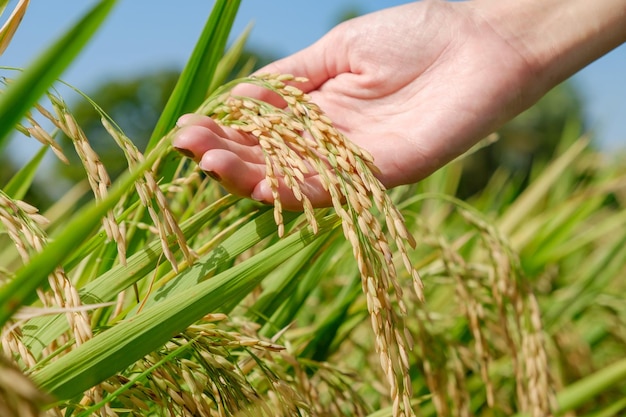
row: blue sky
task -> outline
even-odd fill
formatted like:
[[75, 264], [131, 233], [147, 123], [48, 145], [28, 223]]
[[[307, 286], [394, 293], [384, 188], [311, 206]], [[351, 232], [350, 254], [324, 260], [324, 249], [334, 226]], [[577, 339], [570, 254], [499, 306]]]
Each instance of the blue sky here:
[[[101, 80], [129, 76], [157, 68], [182, 68], [211, 10], [213, 2], [205, 0], [182, 0], [177, 2], [161, 0], [120, 0], [109, 19], [79, 58], [62, 78], [86, 91]], [[312, 1], [290, 0], [243, 0], [232, 34], [238, 34], [251, 22], [254, 26], [250, 40], [250, 46], [265, 50], [279, 57], [292, 53], [312, 43], [325, 33], [345, 10], [352, 8], [367, 12], [408, 2], [397, 0], [318, 0]], [[626, 44], [584, 69], [573, 77], [585, 100], [589, 125], [596, 133], [596, 137], [606, 149], [626, 148]], [[45, 0], [32, 1], [26, 16], [12, 43], [0, 60], [0, 65], [24, 67], [96, 1], [90, 0]], [[11, 0], [10, 7], [18, 1]]]

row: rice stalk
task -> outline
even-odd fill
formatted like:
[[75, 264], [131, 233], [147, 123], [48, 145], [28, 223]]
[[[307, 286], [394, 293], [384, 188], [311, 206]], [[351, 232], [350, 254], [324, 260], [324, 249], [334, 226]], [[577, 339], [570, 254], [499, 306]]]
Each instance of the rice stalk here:
[[[53, 113], [40, 104], [35, 105], [37, 112], [70, 138], [85, 169], [90, 186], [97, 200], [102, 199], [106, 194], [111, 181], [107, 171], [72, 114], [68, 106], [58, 94], [48, 92], [47, 96], [52, 107]], [[141, 202], [147, 209], [153, 223], [154, 230], [161, 240], [165, 255], [175, 271], [178, 269], [178, 262], [171, 248], [171, 236], [175, 237], [177, 246], [182, 252], [187, 262], [192, 263], [196, 257], [187, 243], [169, 206], [167, 199], [155, 180], [156, 165], [153, 171], [146, 172], [143, 180], [136, 183], [137, 192]], [[68, 86], [88, 101], [102, 116], [101, 121], [103, 126], [123, 152], [131, 169], [144, 160], [144, 156], [97, 104], [83, 93], [72, 86]], [[108, 237], [116, 243], [120, 262], [124, 264], [126, 260], [126, 239], [125, 224], [116, 220], [123, 208], [122, 200], [118, 208], [107, 215], [103, 220], [104, 230]], [[62, 148], [46, 130], [40, 125], [32, 114], [28, 114], [26, 118], [30, 126], [18, 126], [18, 130], [48, 146], [62, 162], [68, 163], [68, 159], [64, 154]], [[12, 80], [2, 77], [2, 83], [7, 84]]]
[[[462, 210], [461, 214], [481, 231], [481, 236], [489, 253], [494, 272], [491, 289], [509, 348], [509, 352], [514, 359], [521, 349], [519, 359], [514, 362], [516, 377], [518, 381], [518, 397], [522, 411], [528, 412], [534, 417], [551, 415], [555, 401], [555, 395], [551, 381], [543, 332], [542, 320], [536, 298], [531, 289], [522, 282], [523, 274], [520, 270], [519, 262], [495, 227], [468, 210]], [[517, 328], [507, 325], [507, 304], [514, 308]], [[513, 344], [513, 332], [517, 332], [521, 337], [521, 341]]]
[[[55, 304], [65, 315], [70, 325], [71, 333], [63, 333], [42, 351], [44, 358], [57, 356], [61, 351], [79, 346], [92, 337], [93, 333], [87, 309], [82, 304], [77, 290], [62, 268], [58, 267], [49, 279], [50, 291], [37, 290], [45, 310], [54, 310]], [[70, 138], [85, 169], [88, 181], [97, 200], [106, 198], [110, 181], [107, 171], [63, 100], [52, 92], [48, 96], [53, 112], [40, 105], [35, 107], [39, 114]], [[0, 197], [0, 219], [23, 262], [28, 263], [32, 253], [41, 251], [45, 246], [47, 238], [43, 228], [47, 221], [36, 209], [23, 202], [11, 199], [3, 193]], [[139, 199], [148, 208], [164, 250], [176, 271], [177, 261], [169, 248], [172, 243], [171, 235], [175, 237], [189, 263], [193, 262], [194, 257], [169, 207], [163, 192], [157, 184], [153, 172], [144, 175], [145, 181], [137, 183]], [[38, 361], [21, 341], [21, 326], [25, 324], [19, 321], [15, 323], [8, 323], [2, 332], [2, 346], [5, 353], [27, 369], [37, 366]], [[126, 264], [126, 231], [124, 222], [117, 219], [125, 208], [125, 201], [120, 201], [118, 208], [109, 212], [103, 220], [104, 230], [109, 239], [116, 241], [119, 263]], [[41, 126], [33, 115], [28, 114], [26, 120], [30, 127], [18, 126], [18, 130], [50, 147], [63, 162], [68, 162], [59, 144]], [[104, 125], [123, 149], [132, 168], [144, 161], [143, 157], [124, 135], [109, 124]], [[85, 393], [82, 404], [98, 403], [102, 398], [102, 390], [106, 387], [97, 385]], [[103, 409], [104, 415], [115, 415], [107, 404]], [[60, 415], [60, 410], [56, 408], [49, 413]], [[163, 213], [163, 222], [157, 212]], [[3, 78], [4, 83], [11, 81]]]
[[[28, 262], [31, 257], [32, 253], [42, 251], [48, 238], [40, 226], [47, 224], [47, 219], [38, 213], [37, 209], [22, 201], [12, 199], [0, 190], [0, 221], [6, 229], [24, 263]], [[52, 294], [45, 293], [40, 291], [39, 296], [45, 307], [55, 304], [61, 308], [75, 309], [73, 312], [67, 314], [68, 321], [73, 329], [77, 344], [82, 343], [92, 337], [89, 320], [85, 312], [80, 310], [81, 303], [77, 291], [68, 278], [62, 268], [58, 267], [49, 278]]]
[[[170, 248], [172, 244], [171, 237], [175, 238], [177, 246], [182, 252], [188, 264], [193, 263], [197, 256], [189, 246], [179, 227], [168, 201], [156, 179], [159, 162], [157, 162], [152, 169], [145, 172], [143, 179], [136, 182], [135, 187], [140, 200], [143, 205], [147, 209], [153, 224], [151, 229], [155, 235], [159, 236], [166, 259], [170, 262], [174, 271], [178, 271], [178, 261]], [[102, 108], [83, 92], [70, 85], [66, 85], [87, 101], [101, 116], [100, 121], [103, 127], [123, 152], [130, 170], [131, 170], [144, 161], [145, 157], [133, 143]], [[119, 208], [123, 208], [124, 202], [120, 201]], [[185, 178], [177, 178], [180, 183]], [[171, 184], [164, 184], [164, 186], [171, 186]]]
[[[353, 388], [355, 376], [341, 371], [328, 364], [302, 362], [285, 347], [257, 335], [258, 326], [240, 319], [229, 320], [224, 314], [209, 314], [203, 321], [191, 326], [160, 349], [146, 356], [123, 373], [109, 379], [101, 384], [106, 393], [99, 403], [82, 402], [76, 411], [76, 416], [83, 417], [99, 412], [103, 415], [114, 415], [114, 410], [122, 408], [133, 410], [134, 415], [145, 415], [156, 412], [169, 416], [284, 416], [301, 415], [305, 416], [342, 415], [348, 410], [353, 410], [355, 416], [366, 416], [365, 402]], [[62, 404], [55, 412], [64, 413], [68, 411]], [[316, 372], [311, 376], [305, 370], [315, 366]]]
[[[551, 416], [556, 408], [554, 382], [551, 375], [541, 317], [535, 296], [527, 283], [516, 256], [500, 233], [474, 209], [465, 203], [448, 196], [423, 194], [412, 200], [439, 199], [448, 204], [471, 229], [453, 240], [428, 226], [416, 216], [425, 243], [435, 250], [435, 262], [422, 271], [433, 284], [428, 293], [429, 304], [412, 303], [412, 316], [416, 318], [415, 328], [411, 329], [419, 349], [417, 362], [422, 364], [425, 379], [437, 415], [471, 416], [474, 412], [468, 394], [476, 390], [470, 387], [480, 379], [486, 408], [504, 410], [505, 414], [526, 413], [530, 416]], [[446, 222], [454, 223], [454, 217], [447, 215]]]
[[[29, 0], [20, 0], [13, 10], [11, 14], [6, 21], [0, 28], [0, 56], [2, 55], [10, 43], [20, 24], [24, 16], [29, 5]], [[0, 16], [3, 14], [6, 4], [0, 6]]]
[[[175, 236], [178, 246], [181, 250], [188, 264], [192, 264], [196, 257], [192, 250], [188, 245], [186, 240], [170, 208], [164, 193], [158, 185], [155, 178], [156, 166], [152, 171], [147, 171], [144, 175], [143, 181], [138, 181], [135, 185], [137, 192], [142, 203], [148, 210], [149, 214], [154, 225], [157, 229], [159, 237], [162, 243], [164, 254], [176, 272], [178, 271], [178, 263], [173, 252], [170, 248], [169, 236]], [[130, 139], [128, 138], [103, 115], [101, 118], [101, 123], [106, 130], [124, 152], [130, 169], [132, 169], [144, 161], [144, 157]], [[163, 222], [153, 207], [152, 200], [163, 217]]]
[[[41, 224], [46, 224], [47, 220], [39, 214], [37, 209], [22, 201], [14, 200], [0, 191], [0, 221], [5, 227], [9, 236], [13, 241], [24, 263], [28, 263], [32, 253], [42, 251], [47, 241], [47, 236], [41, 228]], [[39, 296], [44, 306], [56, 305], [64, 311], [74, 338], [74, 342], [77, 346], [90, 339], [93, 335], [89, 318], [85, 310], [81, 308], [82, 304], [77, 290], [66, 275], [62, 267], [58, 267], [49, 277], [50, 293], [39, 291]], [[21, 360], [25, 364], [30, 367], [36, 364], [35, 359], [28, 349], [21, 341], [21, 332], [19, 326], [8, 323], [2, 331], [2, 346], [5, 354], [17, 362]], [[97, 388], [92, 391], [97, 395]]]
[[[383, 226], [372, 212], [374, 208], [385, 217], [386, 231], [401, 255], [404, 266], [413, 280], [413, 287], [418, 299], [423, 300], [423, 285], [408, 256], [407, 244], [414, 248], [416, 242], [406, 228], [402, 215], [385, 192], [385, 188], [374, 175], [377, 170], [371, 155], [351, 142], [333, 126], [332, 122], [317, 105], [310, 101], [310, 97], [291, 84], [305, 80], [289, 75], [267, 74], [238, 80], [219, 89], [214, 97], [207, 100], [198, 112], [211, 116], [220, 124], [251, 134], [258, 140], [264, 155], [266, 168], [266, 179], [272, 191], [275, 217], [279, 235], [283, 236], [282, 205], [278, 191], [280, 178], [302, 204], [305, 215], [313, 231], [318, 230], [314, 211], [304, 189], [305, 176], [313, 171], [319, 174], [324, 188], [331, 196], [333, 207], [341, 219], [344, 235], [350, 243], [362, 278], [362, 287], [366, 296], [381, 366], [385, 374], [394, 406], [394, 416], [414, 415], [410, 402], [412, 392], [409, 371], [408, 351], [412, 348], [412, 341], [406, 336], [404, 320], [407, 309], [403, 299], [403, 291], [397, 280], [397, 273], [388, 239]], [[251, 83], [276, 92], [286, 101], [287, 109], [279, 109], [257, 99], [233, 96], [228, 90], [240, 82]], [[393, 303], [397, 303], [399, 314], [394, 310]], [[391, 290], [393, 301], [389, 296]]]
[[[71, 140], [80, 159], [85, 169], [89, 183], [96, 199], [101, 200], [107, 195], [107, 189], [110, 185], [111, 181], [105, 166], [91, 146], [84, 132], [80, 127], [62, 99], [49, 93], [48, 95], [56, 117], [49, 113], [41, 113], [46, 117]], [[107, 236], [117, 244], [119, 258], [121, 263], [126, 263], [126, 249], [125, 234], [123, 230], [123, 224], [117, 224], [114, 211], [109, 211], [102, 221]]]
[[[111, 182], [108, 172], [70, 111], [69, 107], [59, 95], [48, 92], [47, 96], [52, 107], [53, 113], [40, 104], [34, 106], [38, 113], [53, 124], [55, 128], [64, 133], [72, 142], [86, 172], [88, 181], [97, 200], [103, 199]], [[185, 240], [163, 193], [158, 185], [153, 172], [146, 172], [143, 181], [137, 181], [136, 186], [140, 200], [147, 209], [154, 225], [154, 230], [161, 240], [165, 255], [176, 271], [178, 267], [178, 263], [171, 249], [170, 236], [175, 236], [178, 246], [188, 262], [193, 262], [195, 257]], [[81, 92], [74, 89], [91, 103], [102, 116], [102, 125], [123, 151], [131, 169], [145, 159], [136, 147], [106, 115], [103, 110]], [[110, 212], [103, 220], [104, 231], [110, 239], [116, 243], [119, 259], [123, 265], [126, 261], [126, 239], [125, 224], [116, 220], [123, 208], [123, 201], [117, 209]], [[30, 126], [18, 126], [18, 130], [48, 146], [62, 162], [69, 163], [61, 147], [54, 139], [40, 124], [30, 112], [26, 118]], [[12, 81], [3, 77], [2, 82], [6, 84]]]

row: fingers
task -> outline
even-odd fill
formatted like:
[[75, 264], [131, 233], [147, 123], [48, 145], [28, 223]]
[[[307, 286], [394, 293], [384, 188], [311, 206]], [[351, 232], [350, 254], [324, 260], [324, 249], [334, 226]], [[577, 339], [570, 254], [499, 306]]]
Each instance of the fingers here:
[[198, 166], [210, 176], [219, 181], [224, 188], [231, 193], [242, 197], [253, 198], [253, 193], [259, 182], [263, 181], [265, 177], [265, 165], [250, 162], [242, 160], [239, 155], [228, 150], [220, 149], [212, 149], [203, 154]]
[[[199, 168], [218, 181], [229, 192], [236, 195], [257, 200], [269, 204], [273, 204], [274, 199], [270, 185], [266, 180], [266, 169], [264, 156], [255, 138], [233, 129], [219, 127], [210, 117], [189, 114], [181, 117], [177, 123], [180, 127], [173, 140], [173, 146], [180, 152], [198, 163]], [[331, 205], [331, 200], [329, 195], [324, 189], [318, 175], [305, 175], [301, 189], [302, 193], [308, 197], [313, 207], [326, 207]], [[283, 178], [278, 178], [278, 191], [283, 208], [287, 210], [298, 211], [302, 210], [303, 204], [294, 194], [285, 183]]]
[[[204, 153], [198, 165], [204, 171], [210, 176], [218, 181], [230, 193], [243, 197], [250, 198], [270, 205], [274, 204], [274, 197], [270, 185], [266, 179], [266, 165], [242, 160], [239, 155], [227, 150], [219, 149], [213, 149]], [[304, 181], [300, 186], [301, 192], [307, 196], [313, 207], [328, 207], [332, 205], [331, 197], [323, 187], [318, 174], [305, 177]], [[302, 201], [296, 197], [291, 189], [286, 185], [283, 177], [278, 177], [278, 192], [282, 206], [285, 210], [300, 211], [304, 208]]]
[[201, 126], [214, 132], [217, 136], [245, 145], [252, 145], [256, 144], [256, 140], [249, 135], [237, 130], [225, 128], [222, 127], [210, 117], [199, 114], [191, 113], [182, 116], [178, 119], [177, 124], [178, 127], [182, 128], [186, 126]]
[[187, 114], [178, 119], [177, 124], [180, 128], [173, 139], [173, 146], [181, 153], [197, 162], [199, 167], [210, 176], [220, 181], [227, 190], [236, 195], [249, 197], [256, 186], [265, 176], [265, 169], [263, 155], [254, 138], [248, 135], [233, 129], [223, 128], [209, 117], [195, 114]]
[[261, 163], [263, 160], [262, 152], [258, 146], [243, 144], [226, 138], [222, 135], [216, 133], [210, 129], [197, 125], [189, 125], [181, 128], [177, 133], [173, 142], [173, 146], [181, 153], [197, 162], [199, 162], [206, 152], [217, 149], [226, 150], [237, 155], [245, 161], [255, 163]]

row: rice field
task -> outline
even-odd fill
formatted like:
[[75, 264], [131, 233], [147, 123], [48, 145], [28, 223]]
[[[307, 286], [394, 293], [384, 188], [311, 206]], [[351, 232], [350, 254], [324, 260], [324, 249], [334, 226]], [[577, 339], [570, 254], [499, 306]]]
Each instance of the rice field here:
[[[285, 73], [226, 79], [245, 42], [245, 34], [226, 51], [226, 41], [239, 1], [218, 1], [145, 150], [139, 148], [95, 102], [78, 90], [63, 98], [54, 88], [60, 75], [108, 15], [116, 1], [102, 0], [28, 69], [4, 68], [0, 98], [0, 146], [13, 134], [42, 143], [41, 153], [20, 169], [0, 191], [0, 416], [37, 416], [619, 416], [625, 408], [626, 346], [624, 295], [626, 264], [626, 170], [621, 157], [613, 160], [595, 150], [577, 128], [563, 130], [558, 151], [545, 166], [537, 166], [524, 188], [511, 172], [497, 171], [480, 193], [463, 201], [456, 197], [465, 159], [461, 158], [418, 184], [385, 190], [374, 175], [376, 168], [368, 153], [352, 144], [297, 86], [298, 80]], [[192, 107], [220, 123], [252, 134], [262, 145], [275, 198], [273, 206], [233, 197], [170, 145], [182, 109]], [[69, 161], [57, 139], [62, 132], [70, 139], [84, 169], [84, 179], [51, 207], [36, 208], [24, 199], [45, 151]], [[70, 100], [83, 100], [96, 108], [112, 145], [122, 149], [129, 170], [114, 180], [71, 111]], [[289, 105], [283, 110], [230, 92], [240, 82], [254, 83], [279, 93]], [[332, 209], [313, 209], [301, 187], [313, 167], [332, 197]], [[302, 204], [301, 212], [282, 210], [276, 177], [280, 175]], [[19, 2], [0, 34], [5, 47], [29, 2]]]

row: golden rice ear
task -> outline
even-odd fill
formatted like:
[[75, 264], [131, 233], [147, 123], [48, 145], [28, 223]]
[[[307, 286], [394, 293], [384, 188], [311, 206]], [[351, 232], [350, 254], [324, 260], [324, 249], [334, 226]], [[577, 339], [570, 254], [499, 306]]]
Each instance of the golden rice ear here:
[[[288, 105], [285, 109], [276, 108], [269, 104], [252, 98], [220, 95], [217, 103], [210, 103], [202, 107], [212, 109], [206, 113], [219, 123], [248, 133], [256, 138], [265, 157], [266, 179], [272, 190], [275, 218], [280, 237], [284, 234], [282, 206], [278, 189], [281, 180], [302, 204], [305, 215], [313, 230], [318, 230], [314, 210], [303, 188], [309, 170], [315, 170], [330, 196], [334, 208], [341, 220], [345, 237], [351, 244], [366, 295], [380, 361], [386, 375], [394, 405], [394, 415], [414, 415], [409, 405], [412, 396], [409, 372], [408, 352], [412, 347], [412, 342], [405, 331], [404, 317], [407, 311], [394, 262], [393, 252], [389, 242], [393, 242], [402, 257], [403, 263], [414, 283], [413, 287], [419, 300], [423, 300], [423, 286], [419, 275], [409, 260], [407, 245], [414, 248], [415, 241], [406, 228], [403, 217], [386, 192], [384, 187], [374, 174], [378, 171], [370, 154], [346, 138], [316, 104], [310, 101], [310, 97], [292, 84], [303, 81], [290, 75], [263, 74], [241, 80], [269, 89], [280, 95]], [[384, 216], [388, 239], [383, 226], [372, 212], [374, 208]], [[399, 314], [393, 310], [394, 302], [398, 304]]]

